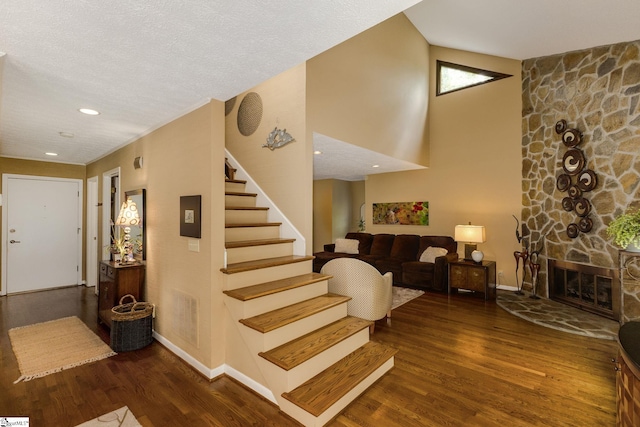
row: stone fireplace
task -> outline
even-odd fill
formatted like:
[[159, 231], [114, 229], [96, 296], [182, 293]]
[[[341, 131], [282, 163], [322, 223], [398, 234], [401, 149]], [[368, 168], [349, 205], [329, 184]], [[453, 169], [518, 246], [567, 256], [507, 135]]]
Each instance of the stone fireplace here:
[[620, 306], [621, 299], [619, 274], [616, 268], [610, 269], [569, 262], [554, 260], [548, 260], [549, 282], [549, 297], [554, 300], [618, 321], [621, 315]]
[[[522, 165], [522, 244], [530, 252], [540, 250], [536, 263], [541, 265], [537, 289], [539, 296], [551, 297], [560, 278], [549, 270], [552, 259], [568, 278], [563, 291], [564, 302], [579, 302], [592, 301], [591, 311], [600, 312], [606, 299], [611, 298], [612, 318], [616, 318], [615, 301], [619, 300], [621, 312], [616, 315], [621, 322], [633, 318], [640, 318], [640, 281], [625, 290], [625, 283], [629, 283], [628, 274], [621, 268], [620, 253], [606, 233], [606, 226], [613, 218], [627, 210], [640, 208], [640, 41], [605, 46], [546, 57], [524, 60], [522, 67], [522, 106], [523, 110]], [[577, 147], [584, 156], [584, 167], [594, 172], [598, 183], [585, 194], [590, 206], [588, 217], [593, 224], [589, 232], [580, 232], [573, 238], [567, 234], [568, 225], [577, 222], [576, 212], [564, 209], [562, 200], [568, 195], [557, 188], [557, 179], [562, 174], [563, 156], [567, 150], [554, 126], [560, 120], [566, 120], [569, 128], [579, 129], [582, 139]], [[618, 271], [621, 287], [619, 299], [614, 289], [615, 277], [605, 271]], [[557, 262], [588, 266], [589, 270], [576, 272], [563, 263], [561, 268]], [[528, 277], [523, 287], [527, 290], [533, 289]], [[609, 279], [612, 286], [609, 292]]]

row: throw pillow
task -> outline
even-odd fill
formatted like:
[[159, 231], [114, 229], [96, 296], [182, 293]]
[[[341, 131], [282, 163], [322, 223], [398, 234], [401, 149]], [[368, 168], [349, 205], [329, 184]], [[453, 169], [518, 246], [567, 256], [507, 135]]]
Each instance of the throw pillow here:
[[449, 252], [445, 249], [440, 247], [436, 247], [430, 246], [421, 254], [419, 261], [424, 262], [434, 263], [437, 257], [446, 255]]
[[340, 239], [336, 239], [334, 252], [338, 253], [357, 254], [359, 253], [358, 247], [359, 241], [355, 239], [342, 239], [338, 238]]

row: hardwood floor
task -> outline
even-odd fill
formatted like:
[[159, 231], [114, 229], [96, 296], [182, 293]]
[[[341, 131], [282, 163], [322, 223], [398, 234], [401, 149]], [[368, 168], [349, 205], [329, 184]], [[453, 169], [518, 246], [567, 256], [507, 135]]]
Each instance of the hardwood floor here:
[[[429, 293], [396, 309], [390, 322], [378, 320], [372, 340], [396, 348], [395, 367], [328, 424], [333, 427], [378, 426], [611, 426], [615, 424], [615, 373], [610, 359], [616, 355], [616, 342], [573, 335], [535, 325], [507, 313], [495, 304], [466, 294], [450, 296]], [[32, 426], [73, 426], [127, 404], [143, 426], [296, 426], [295, 422], [280, 413], [276, 407], [225, 376], [209, 383], [156, 342], [139, 351], [122, 353], [111, 358], [26, 382], [12, 384], [20, 374], [6, 332], [11, 328], [72, 315], [76, 315], [108, 342], [108, 331], [96, 325], [96, 298], [91, 288], [76, 287], [0, 298], [0, 416], [29, 415]]]

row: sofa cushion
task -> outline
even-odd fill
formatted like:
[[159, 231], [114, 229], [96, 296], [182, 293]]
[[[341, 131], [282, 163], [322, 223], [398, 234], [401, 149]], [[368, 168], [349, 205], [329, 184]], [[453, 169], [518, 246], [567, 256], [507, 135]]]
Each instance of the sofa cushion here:
[[344, 239], [338, 238], [335, 242], [335, 247], [334, 251], [337, 253], [358, 254], [359, 252], [359, 241], [355, 239]]
[[439, 247], [446, 249], [450, 253], [457, 253], [457, 243], [452, 237], [448, 236], [420, 236], [420, 246], [415, 259], [417, 261], [419, 261], [420, 257], [427, 248], [432, 246]]
[[369, 254], [376, 258], [385, 257], [391, 256], [390, 255], [394, 240], [396, 236], [392, 234], [375, 234], [371, 245], [371, 249]]
[[446, 255], [448, 253], [447, 249], [434, 246], [429, 246], [420, 256], [419, 262], [434, 263], [437, 257]]
[[359, 241], [358, 252], [360, 254], [369, 254], [370, 252], [373, 239], [373, 235], [369, 233], [357, 232], [350, 232], [345, 235], [345, 239], [355, 239]]
[[417, 235], [406, 235], [396, 235], [390, 253], [390, 258], [407, 261], [416, 259], [416, 254], [419, 248], [420, 237]]

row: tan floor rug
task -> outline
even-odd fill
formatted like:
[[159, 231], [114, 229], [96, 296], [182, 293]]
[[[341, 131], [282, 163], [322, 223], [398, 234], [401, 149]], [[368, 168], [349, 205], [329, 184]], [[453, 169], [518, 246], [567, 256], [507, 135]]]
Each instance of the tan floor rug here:
[[75, 427], [141, 427], [141, 426], [127, 406], [124, 407], [81, 424]]
[[402, 305], [424, 294], [424, 291], [417, 290], [408, 288], [393, 286], [392, 289], [393, 291], [392, 310], [397, 308]]
[[21, 381], [26, 381], [53, 373], [99, 360], [115, 355], [116, 353], [94, 333], [78, 318], [74, 316], [55, 320], [11, 329], [8, 333], [14, 353], [17, 359], [21, 375], [14, 383]]

